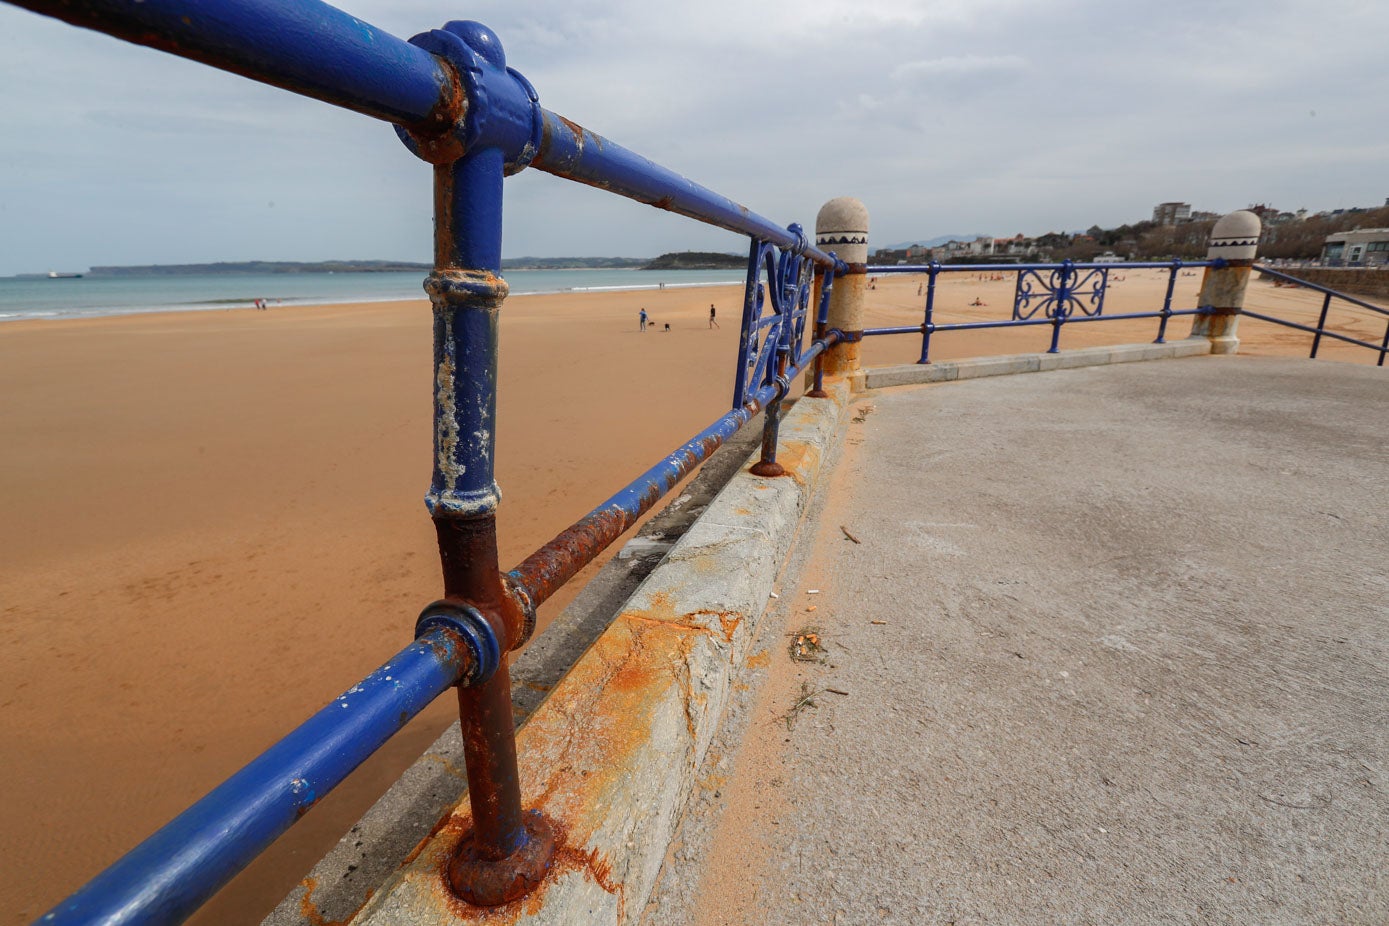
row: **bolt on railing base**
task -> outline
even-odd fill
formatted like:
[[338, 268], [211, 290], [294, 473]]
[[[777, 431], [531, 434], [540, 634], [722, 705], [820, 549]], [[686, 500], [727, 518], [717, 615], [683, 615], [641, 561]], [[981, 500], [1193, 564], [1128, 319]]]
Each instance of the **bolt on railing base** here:
[[754, 475], [762, 477], [778, 477], [786, 475], [786, 470], [780, 463], [774, 460], [761, 460], [750, 467], [750, 472]]
[[511, 854], [499, 860], [488, 859], [481, 854], [471, 829], [464, 835], [456, 855], [449, 863], [447, 873], [450, 886], [456, 895], [471, 904], [490, 907], [507, 903], [528, 894], [540, 885], [551, 866], [556, 840], [554, 828], [539, 810], [531, 810], [525, 814], [523, 823], [527, 838], [523, 844]]

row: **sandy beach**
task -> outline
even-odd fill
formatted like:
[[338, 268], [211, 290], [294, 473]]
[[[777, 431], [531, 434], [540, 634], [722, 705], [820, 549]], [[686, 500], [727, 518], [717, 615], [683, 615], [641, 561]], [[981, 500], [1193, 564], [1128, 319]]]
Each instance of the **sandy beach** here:
[[[4, 923], [28, 923], [406, 643], [416, 613], [441, 590], [433, 532], [422, 502], [430, 469], [430, 311], [424, 299], [400, 303], [157, 314], [52, 322], [11, 322], [0, 326], [0, 662], [7, 685], [0, 703], [0, 831]], [[737, 345], [741, 287], [515, 297], [503, 309], [497, 452], [501, 561], [511, 566], [727, 409]], [[443, 697], [196, 917], [198, 923], [257, 922], [452, 717], [453, 701]], [[966, 273], [941, 278], [937, 322], [1006, 318], [1014, 284]], [[1046, 349], [1048, 327], [937, 336], [931, 348], [936, 360]], [[880, 277], [871, 293], [871, 325], [919, 324], [921, 277]], [[1164, 271], [1126, 271], [1107, 296], [1106, 313], [1157, 309], [1167, 281]], [[1157, 321], [1068, 325], [1061, 348], [1152, 341]], [[1273, 314], [1314, 322], [1320, 296], [1255, 281], [1247, 304]], [[1244, 353], [1305, 356], [1311, 336], [1244, 319], [1240, 331]], [[917, 360], [919, 337], [866, 340], [863, 355], [873, 365]], [[1385, 320], [1341, 311], [1342, 331], [1379, 343]], [[1371, 351], [1324, 343], [1324, 358], [1373, 364]], [[1180, 277], [1176, 304], [1193, 305], [1200, 277]], [[1173, 319], [1168, 338], [1186, 337], [1190, 319]], [[706, 327], [709, 302], [718, 306], [721, 329]], [[654, 322], [645, 334], [636, 327], [641, 306]], [[550, 602], [542, 622], [573, 595]]]

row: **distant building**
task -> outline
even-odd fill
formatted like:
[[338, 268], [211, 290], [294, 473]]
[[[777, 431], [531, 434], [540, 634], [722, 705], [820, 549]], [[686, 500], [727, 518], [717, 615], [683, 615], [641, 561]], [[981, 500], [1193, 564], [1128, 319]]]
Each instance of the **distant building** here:
[[1383, 266], [1389, 263], [1389, 228], [1360, 229], [1332, 234], [1326, 237], [1321, 257], [1325, 263], [1355, 266]]
[[1259, 216], [1262, 226], [1267, 227], [1273, 225], [1287, 224], [1305, 218], [1305, 210], [1301, 210], [1302, 213], [1284, 212], [1274, 207], [1262, 203], [1248, 206], [1247, 210], [1252, 212]]
[[1033, 241], [1022, 234], [1018, 234], [1011, 238], [996, 238], [993, 242], [993, 254], [998, 255], [1003, 255], [1011, 257], [1023, 257], [1032, 255], [1035, 251]]
[[960, 258], [969, 252], [970, 248], [969, 243], [956, 240], [952, 240], [943, 245], [930, 249], [929, 255], [930, 259], [940, 262], [946, 262]]
[[1166, 226], [1183, 224], [1191, 220], [1191, 204], [1180, 202], [1168, 202], [1157, 205], [1153, 210], [1152, 221], [1160, 225]]

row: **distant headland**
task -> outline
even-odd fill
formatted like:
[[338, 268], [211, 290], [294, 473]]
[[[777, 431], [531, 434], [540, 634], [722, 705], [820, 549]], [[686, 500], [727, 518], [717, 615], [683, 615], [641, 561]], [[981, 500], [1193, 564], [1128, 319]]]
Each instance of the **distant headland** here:
[[[420, 262], [380, 260], [333, 260], [312, 262], [288, 261], [252, 261], [110, 266], [93, 266], [85, 273], [31, 273], [14, 275], [16, 279], [103, 277], [240, 275], [345, 273], [430, 272], [432, 264]], [[653, 258], [613, 257], [526, 257], [502, 259], [502, 270], [630, 269], [637, 270], [699, 270], [737, 268], [745, 265], [746, 257], [732, 254], [709, 252], [672, 252]]]
[[664, 254], [644, 264], [640, 269], [647, 270], [714, 270], [746, 267], [748, 260], [746, 256], [715, 252], [678, 252]]
[[346, 260], [340, 261], [305, 262], [259, 261], [113, 266], [93, 266], [87, 275], [95, 277], [127, 276], [243, 275], [256, 274], [338, 273], [394, 272], [428, 270], [429, 264], [397, 261], [373, 260]]

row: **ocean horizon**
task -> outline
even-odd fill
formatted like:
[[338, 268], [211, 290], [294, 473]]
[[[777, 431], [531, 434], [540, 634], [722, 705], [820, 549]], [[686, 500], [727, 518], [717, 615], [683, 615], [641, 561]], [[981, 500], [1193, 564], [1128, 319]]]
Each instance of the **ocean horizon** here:
[[[30, 319], [60, 319], [165, 312], [253, 308], [256, 299], [265, 300], [270, 307], [394, 301], [424, 299], [424, 272], [399, 272], [160, 275], [138, 276], [84, 276], [80, 278], [0, 278], [0, 322]], [[693, 287], [743, 283], [743, 272], [735, 270], [566, 269], [562, 270], [511, 270], [501, 274], [511, 287], [510, 296]]]

